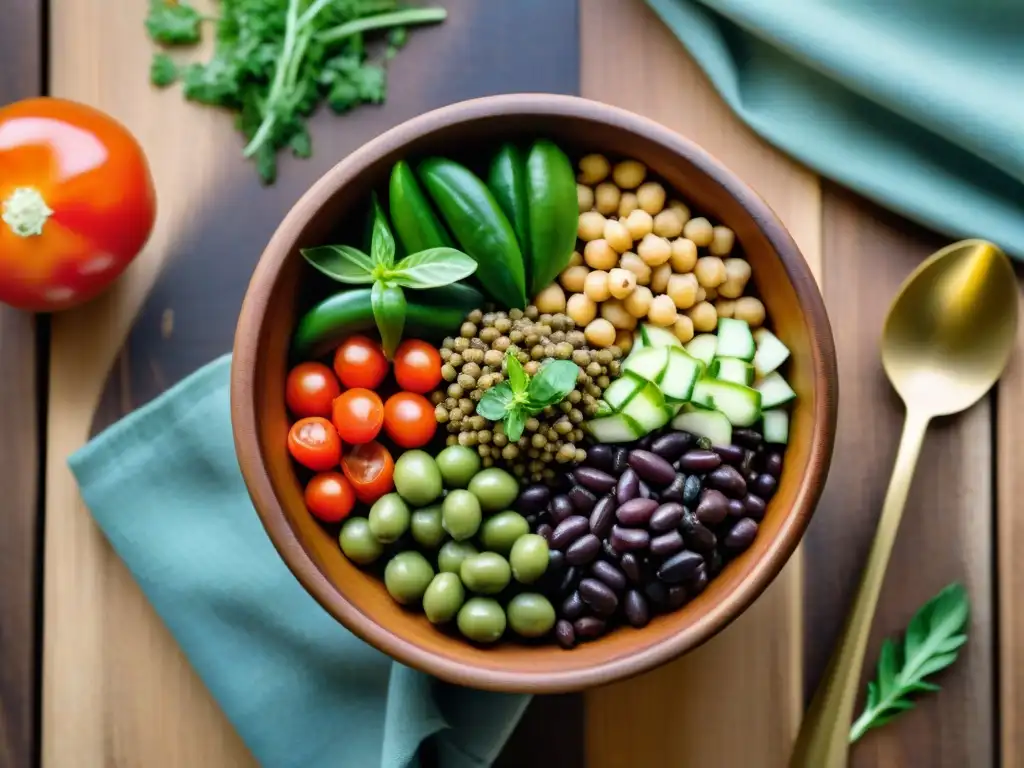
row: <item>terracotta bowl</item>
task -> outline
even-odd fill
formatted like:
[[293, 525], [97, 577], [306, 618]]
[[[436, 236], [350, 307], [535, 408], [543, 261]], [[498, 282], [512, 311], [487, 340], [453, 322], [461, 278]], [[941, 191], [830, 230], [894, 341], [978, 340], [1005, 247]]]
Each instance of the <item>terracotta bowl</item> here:
[[[292, 208], [271, 239], [251, 279], [237, 329], [231, 378], [232, 419], [239, 462], [254, 506], [281, 557], [312, 596], [350, 631], [403, 663], [458, 684], [505, 691], [563, 692], [611, 682], [651, 669], [701, 645], [748, 608], [777, 575], [799, 543], [819, 499], [832, 452], [836, 421], [837, 376], [833, 339], [820, 292], [797, 246], [773, 212], [747, 185], [692, 142], [654, 122], [614, 107], [574, 97], [525, 94], [491, 97], [464, 102], [421, 115], [381, 135], [334, 166]], [[301, 486], [285, 447], [289, 422], [283, 397], [289, 339], [300, 310], [308, 306], [310, 274], [298, 249], [349, 235], [361, 227], [371, 189], [386, 188], [390, 167], [398, 160], [438, 152], [472, 163], [488, 155], [500, 140], [548, 136], [573, 153], [596, 151], [640, 159], [698, 211], [732, 228], [753, 268], [753, 277], [777, 334], [792, 351], [788, 378], [798, 395], [782, 477], [753, 545], [713, 580], [706, 591], [678, 612], [657, 617], [644, 629], [623, 628], [568, 652], [555, 645], [525, 646], [508, 641], [485, 649], [433, 628], [421, 614], [403, 610], [388, 595], [382, 583], [353, 566], [341, 553], [336, 539], [305, 510]]]

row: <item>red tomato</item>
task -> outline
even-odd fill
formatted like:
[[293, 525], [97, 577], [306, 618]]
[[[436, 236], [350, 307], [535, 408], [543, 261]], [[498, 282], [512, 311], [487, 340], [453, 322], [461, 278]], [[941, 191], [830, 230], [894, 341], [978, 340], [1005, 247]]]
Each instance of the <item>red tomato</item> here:
[[380, 431], [383, 420], [383, 405], [379, 395], [367, 389], [355, 388], [344, 392], [333, 401], [332, 420], [343, 441], [353, 444], [363, 444], [375, 439]]
[[345, 519], [350, 513], [355, 503], [355, 493], [351, 484], [342, 473], [334, 471], [320, 473], [311, 478], [305, 489], [304, 498], [307, 507], [313, 515], [324, 522], [335, 523]]
[[394, 462], [388, 450], [378, 442], [374, 441], [354, 446], [342, 459], [342, 468], [345, 476], [351, 483], [358, 499], [364, 503], [370, 504], [394, 489]]
[[419, 393], [426, 393], [437, 387], [442, 378], [441, 370], [442, 362], [438, 350], [426, 342], [412, 339], [402, 342], [395, 353], [395, 376], [400, 387], [405, 391]]
[[325, 471], [338, 466], [341, 456], [342, 444], [337, 431], [328, 419], [320, 417], [308, 417], [297, 421], [291, 428], [288, 435], [288, 449], [294, 459], [304, 466], [315, 471]]
[[155, 219], [155, 194], [150, 171], [140, 145], [124, 126], [98, 110], [75, 102], [52, 98], [33, 98], [0, 107], [0, 301], [31, 311], [53, 311], [68, 308], [93, 298], [126, 268], [149, 238]]
[[376, 389], [382, 383], [388, 372], [388, 363], [379, 344], [365, 336], [355, 335], [348, 338], [337, 348], [334, 359], [334, 370], [344, 386], [350, 388]]
[[340, 387], [331, 369], [322, 363], [307, 362], [296, 365], [289, 373], [286, 382], [286, 403], [290, 411], [297, 417], [319, 416], [331, 417], [333, 400], [340, 394]]
[[434, 408], [426, 398], [419, 394], [408, 392], [402, 392], [389, 397], [384, 408], [384, 428], [388, 436], [398, 445], [405, 448], [414, 448], [421, 447], [430, 441], [434, 436], [437, 426]]

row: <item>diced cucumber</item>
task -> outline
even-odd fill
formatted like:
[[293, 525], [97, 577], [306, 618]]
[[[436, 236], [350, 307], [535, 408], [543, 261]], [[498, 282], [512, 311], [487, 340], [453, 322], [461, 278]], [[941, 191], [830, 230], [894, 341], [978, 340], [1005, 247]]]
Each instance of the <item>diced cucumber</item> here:
[[754, 368], [758, 377], [765, 377], [770, 373], [778, 369], [790, 355], [789, 349], [768, 329], [763, 327], [756, 330], [753, 334], [757, 347], [753, 362]]
[[644, 345], [648, 347], [675, 347], [682, 348], [683, 344], [672, 332], [664, 328], [649, 324], [645, 324], [641, 326], [640, 332], [644, 340]]
[[718, 338], [713, 334], [699, 334], [684, 346], [685, 350], [693, 357], [701, 361], [706, 365], [710, 364], [715, 356], [718, 344]]
[[595, 414], [595, 418], [600, 417], [604, 417], [612, 415], [614, 411], [610, 405], [604, 399], [599, 399], [597, 402], [597, 413]]
[[689, 432], [700, 437], [707, 437], [716, 446], [727, 446], [732, 444], [732, 426], [728, 418], [722, 412], [687, 406], [683, 406], [682, 411], [673, 419], [672, 424], [673, 429]]
[[773, 371], [753, 385], [761, 394], [761, 406], [766, 409], [777, 407], [793, 400], [796, 396], [794, 391], [781, 375], [777, 371]]
[[658, 382], [668, 365], [668, 350], [664, 348], [649, 347], [631, 354], [623, 364], [623, 370], [630, 371], [649, 382]]
[[672, 417], [661, 391], [655, 383], [649, 382], [641, 390], [628, 401], [623, 409], [622, 413], [632, 418], [641, 428], [644, 435], [667, 424]]
[[752, 364], [738, 358], [724, 357], [716, 357], [708, 368], [708, 375], [712, 378], [749, 386], [753, 383], [754, 371]]
[[703, 364], [680, 348], [671, 347], [668, 351], [668, 364], [660, 382], [661, 389], [666, 398], [682, 402], [688, 401], [691, 397], [693, 389], [703, 370]]
[[756, 423], [761, 416], [762, 394], [758, 390], [740, 384], [712, 379], [700, 379], [694, 387], [693, 401], [708, 408], [720, 411], [725, 414], [733, 426], [748, 427]]
[[776, 444], [787, 444], [789, 433], [789, 414], [784, 410], [767, 410], [762, 413], [764, 438], [766, 442]]
[[720, 318], [717, 331], [718, 343], [716, 356], [738, 358], [749, 362], [754, 358], [756, 351], [756, 345], [749, 324], [745, 321], [732, 318]]
[[631, 442], [643, 437], [646, 433], [634, 419], [624, 414], [615, 414], [610, 416], [593, 419], [585, 423], [588, 430], [597, 443], [608, 443]]
[[639, 330], [634, 332], [633, 337], [633, 344], [631, 348], [631, 352], [636, 352], [650, 346], [643, 334], [642, 331]]
[[646, 385], [646, 380], [627, 369], [621, 377], [613, 380], [604, 393], [604, 399], [614, 412], [620, 411], [623, 405], [641, 389]]

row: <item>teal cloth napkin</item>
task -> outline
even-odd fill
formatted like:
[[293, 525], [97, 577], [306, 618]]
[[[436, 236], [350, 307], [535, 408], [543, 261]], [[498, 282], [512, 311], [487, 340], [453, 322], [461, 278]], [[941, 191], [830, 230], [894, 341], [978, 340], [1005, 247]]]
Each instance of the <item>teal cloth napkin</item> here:
[[255, 757], [267, 768], [401, 768], [418, 765], [417, 750], [423, 740], [436, 734], [437, 752], [442, 768], [479, 768], [493, 761], [528, 703], [528, 697], [490, 693], [451, 686], [399, 664], [347, 632], [310, 597], [279, 558], [251, 506], [235, 457], [229, 413], [229, 357], [214, 361], [154, 401], [106, 430], [69, 459], [84, 499], [97, 522]]
[[764, 138], [818, 172], [915, 221], [954, 237], [982, 237], [993, 241], [1016, 258], [1024, 258], [1024, 1], [1002, 0], [646, 0], [689, 51], [736, 114]]

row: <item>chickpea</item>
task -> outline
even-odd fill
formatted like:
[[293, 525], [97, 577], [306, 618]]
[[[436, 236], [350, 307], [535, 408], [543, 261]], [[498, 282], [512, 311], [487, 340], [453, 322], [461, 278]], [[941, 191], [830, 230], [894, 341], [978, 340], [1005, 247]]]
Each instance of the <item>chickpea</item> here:
[[654, 268], [651, 273], [650, 285], [651, 289], [654, 293], [665, 293], [667, 289], [668, 283], [673, 273], [672, 264], [666, 263]]
[[663, 210], [665, 204], [666, 196], [665, 190], [663, 186], [657, 182], [650, 181], [643, 184], [637, 189], [637, 199], [640, 208], [653, 216]]
[[601, 238], [589, 240], [586, 245], [584, 251], [584, 259], [587, 265], [594, 269], [605, 270], [609, 270], [615, 267], [618, 261], [618, 255], [605, 239]]
[[677, 338], [683, 343], [690, 341], [695, 336], [694, 326], [692, 321], [689, 316], [685, 314], [678, 315], [672, 329]]
[[734, 317], [735, 305], [735, 301], [729, 298], [718, 298], [715, 303], [715, 308], [719, 317], [731, 318]]
[[649, 288], [642, 286], [637, 286], [623, 301], [623, 306], [630, 315], [639, 319], [646, 316], [653, 300], [653, 295]]
[[694, 272], [700, 285], [706, 289], [710, 288], [714, 288], [723, 283], [726, 279], [726, 272], [724, 263], [721, 258], [714, 256], [706, 256], [698, 259], [694, 268]]
[[630, 235], [634, 241], [639, 241], [649, 234], [653, 231], [653, 217], [645, 211], [638, 208], [630, 213], [626, 219], [625, 224]]
[[623, 355], [627, 354], [631, 350], [633, 343], [633, 333], [627, 330], [617, 330], [614, 345], [620, 349]]
[[616, 331], [612, 323], [607, 320], [602, 318], [598, 318], [589, 323], [584, 330], [585, 337], [589, 345], [599, 348], [603, 348], [611, 346], [615, 342]]
[[556, 282], [543, 289], [535, 298], [533, 303], [540, 312], [547, 313], [563, 312], [566, 307], [566, 299], [565, 294], [561, 286]]
[[742, 296], [745, 288], [745, 283], [743, 282], [727, 278], [717, 289], [719, 296], [730, 299], [736, 299]]
[[714, 255], [721, 256], [727, 256], [731, 251], [734, 245], [735, 239], [735, 234], [730, 228], [723, 226], [713, 226], [712, 241], [709, 246], [709, 252]]
[[700, 301], [686, 312], [691, 320], [695, 330], [701, 332], [709, 332], [714, 330], [717, 326], [717, 313], [713, 305], [705, 301]]
[[696, 303], [699, 288], [696, 277], [692, 273], [670, 275], [665, 293], [669, 296], [677, 308], [686, 310]]
[[618, 210], [618, 215], [620, 220], [624, 220], [631, 213], [639, 207], [637, 196], [634, 192], [621, 192]]
[[734, 319], [746, 321], [753, 328], [759, 327], [764, 324], [765, 316], [765, 308], [762, 302], [758, 298], [749, 296], [736, 299], [734, 310]]
[[581, 266], [584, 262], [582, 254], [578, 251], [574, 250], [571, 256], [567, 265], [567, 267]]
[[728, 298], [738, 298], [742, 295], [751, 276], [751, 269], [749, 264], [746, 260], [739, 258], [729, 258], [724, 260], [726, 275], [726, 280], [719, 288], [719, 294]]
[[706, 290], [702, 287], [698, 287], [696, 299], [697, 302], [706, 301]]
[[569, 297], [566, 307], [566, 314], [575, 322], [578, 327], [586, 326], [596, 317], [597, 309], [597, 304], [583, 293], [576, 293]]
[[610, 164], [606, 157], [600, 154], [588, 154], [579, 160], [579, 165], [580, 172], [578, 176], [579, 181], [591, 185], [596, 184], [604, 180], [608, 175], [610, 171]]
[[603, 270], [594, 270], [587, 275], [584, 285], [584, 293], [593, 301], [598, 303], [607, 300], [610, 296], [610, 291], [608, 285], [608, 273]]
[[676, 213], [680, 220], [684, 224], [691, 219], [691, 211], [684, 203], [678, 200], [673, 200], [668, 204], [668, 208]]
[[636, 275], [632, 272], [628, 270], [620, 268], [614, 268], [609, 273], [608, 283], [611, 294], [614, 298], [623, 299], [630, 295], [636, 287], [637, 283]]
[[658, 266], [669, 261], [671, 254], [671, 247], [668, 241], [653, 234], [646, 234], [637, 247], [637, 253], [644, 262], [652, 267]]
[[635, 160], [626, 160], [616, 164], [612, 170], [612, 177], [615, 183], [623, 190], [630, 190], [635, 189], [643, 183], [647, 170], [645, 165]]
[[565, 269], [560, 275], [560, 281], [563, 288], [572, 293], [579, 293], [583, 292], [586, 278], [590, 271], [588, 267], [580, 265], [581, 266], [571, 266]]
[[653, 298], [648, 311], [648, 320], [655, 325], [665, 327], [674, 325], [677, 318], [677, 309], [671, 298], [666, 295], [661, 295]]
[[684, 225], [683, 233], [684, 237], [693, 241], [697, 246], [704, 247], [708, 246], [711, 242], [713, 237], [713, 228], [709, 221], [703, 217], [691, 219]]
[[671, 262], [673, 270], [679, 273], [687, 273], [693, 271], [698, 259], [698, 252], [696, 244], [693, 241], [686, 238], [676, 238], [671, 244]]
[[652, 273], [651, 267], [646, 264], [636, 253], [628, 252], [621, 255], [619, 262], [619, 266], [623, 269], [629, 270], [635, 275], [637, 284], [642, 285], [647, 285], [650, 281]]
[[583, 184], [577, 184], [577, 190], [578, 212], [582, 213], [590, 211], [594, 208], [595, 202], [595, 195], [593, 189]]
[[621, 221], [610, 219], [606, 221], [603, 233], [605, 239], [614, 250], [620, 254], [630, 250], [632, 246], [633, 241], [628, 229]]
[[610, 182], [606, 181], [597, 185], [594, 191], [595, 199], [595, 206], [598, 211], [606, 216], [616, 213], [618, 208], [621, 193], [618, 187]]
[[674, 211], [665, 209], [655, 215], [653, 222], [653, 233], [661, 237], [668, 238], [676, 238], [681, 234], [683, 227], [683, 223]]
[[622, 301], [616, 299], [612, 299], [602, 303], [600, 309], [601, 317], [609, 321], [616, 329], [634, 330], [637, 324], [637, 318], [633, 317], [624, 307]]
[[578, 227], [577, 234], [580, 239], [587, 242], [602, 238], [605, 220], [603, 215], [595, 211], [588, 211], [580, 214], [578, 221]]

